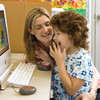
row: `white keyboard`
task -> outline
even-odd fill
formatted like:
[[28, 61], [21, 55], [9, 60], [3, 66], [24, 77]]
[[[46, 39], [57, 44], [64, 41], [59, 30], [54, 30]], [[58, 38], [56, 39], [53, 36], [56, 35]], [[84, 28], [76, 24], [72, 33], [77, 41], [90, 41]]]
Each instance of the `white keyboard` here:
[[37, 66], [31, 63], [26, 63], [20, 62], [19, 64], [10, 76], [7, 81], [7, 84], [11, 86], [12, 86], [12, 85], [16, 87], [28, 86], [32, 76], [35, 70], [36, 67]]

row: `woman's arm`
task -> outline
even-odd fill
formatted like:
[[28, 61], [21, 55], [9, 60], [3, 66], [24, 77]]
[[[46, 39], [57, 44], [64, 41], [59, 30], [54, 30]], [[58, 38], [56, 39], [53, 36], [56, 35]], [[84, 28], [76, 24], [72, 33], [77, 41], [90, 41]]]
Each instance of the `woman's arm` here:
[[93, 77], [91, 85], [90, 94], [94, 95], [94, 98], [96, 98], [96, 92], [99, 85], [99, 73], [95, 67], [93, 69]]
[[81, 94], [74, 99], [76, 100], [80, 100], [78, 99], [85, 100], [95, 100], [96, 96], [96, 92], [98, 85], [98, 81], [99, 83], [98, 78], [100, 76], [99, 73], [95, 67], [94, 66], [93, 73], [93, 79], [92, 80], [90, 92], [88, 93]]
[[82, 94], [81, 94], [74, 99], [76, 100], [95, 100], [94, 96], [89, 93], [84, 93]]

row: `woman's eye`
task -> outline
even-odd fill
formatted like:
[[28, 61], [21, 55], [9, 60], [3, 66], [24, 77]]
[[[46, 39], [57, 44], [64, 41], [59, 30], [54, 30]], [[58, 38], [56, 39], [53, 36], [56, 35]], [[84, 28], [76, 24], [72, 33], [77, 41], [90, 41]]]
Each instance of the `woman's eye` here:
[[37, 30], [41, 28], [39, 25], [38, 27], [36, 27]]

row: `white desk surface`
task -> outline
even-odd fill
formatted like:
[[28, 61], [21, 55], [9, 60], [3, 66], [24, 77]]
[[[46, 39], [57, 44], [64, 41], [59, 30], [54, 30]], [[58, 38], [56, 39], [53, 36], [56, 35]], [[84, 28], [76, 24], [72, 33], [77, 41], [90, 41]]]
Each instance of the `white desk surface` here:
[[[31, 81], [30, 86], [35, 86], [37, 89], [36, 93], [31, 95], [20, 95], [20, 94], [15, 92], [12, 87], [8, 87], [6, 90], [2, 91], [0, 91], [0, 99], [3, 100], [49, 100], [50, 96], [51, 81], [51, 71], [39, 71], [37, 68], [34, 73]], [[13, 65], [14, 67], [12, 68], [14, 68], [18, 65], [20, 61], [24, 61], [24, 54], [18, 53], [12, 53], [12, 59], [13, 57], [12, 61], [14, 65]], [[20, 89], [18, 88], [14, 88], [18, 91]], [[6, 85], [2, 84], [4, 85], [3, 87]]]

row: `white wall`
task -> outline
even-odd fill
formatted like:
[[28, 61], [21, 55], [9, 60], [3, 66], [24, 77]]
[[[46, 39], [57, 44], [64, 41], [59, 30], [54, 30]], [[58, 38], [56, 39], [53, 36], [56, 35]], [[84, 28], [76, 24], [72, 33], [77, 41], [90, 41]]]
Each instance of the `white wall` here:
[[96, 49], [95, 44], [95, 0], [91, 0], [91, 56], [93, 60], [93, 61], [95, 65], [95, 47]]

